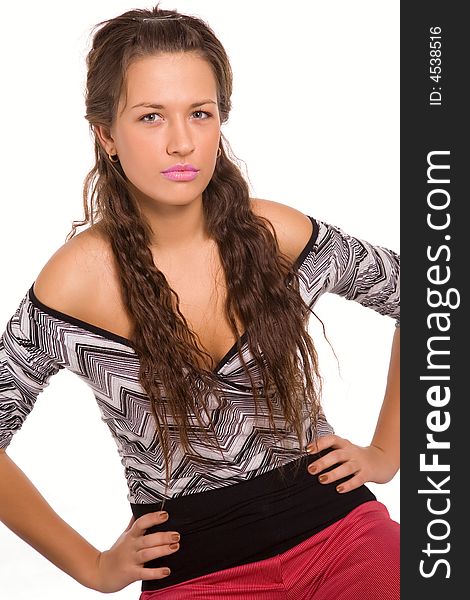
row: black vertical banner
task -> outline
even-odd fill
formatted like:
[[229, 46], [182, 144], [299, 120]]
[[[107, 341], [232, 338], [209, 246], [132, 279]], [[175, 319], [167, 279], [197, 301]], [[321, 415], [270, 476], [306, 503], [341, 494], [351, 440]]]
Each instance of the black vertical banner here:
[[402, 267], [402, 374], [401, 561], [401, 600], [449, 600], [469, 596], [467, 577], [470, 573], [468, 548], [470, 501], [470, 435], [468, 418], [470, 357], [467, 341], [469, 331], [470, 221], [467, 215], [470, 202], [467, 180], [470, 176], [470, 127], [470, 107], [466, 99], [470, 68], [470, 25], [464, 13], [466, 2], [429, 0], [420, 2], [401, 2], [401, 42], [400, 57], [401, 79], [401, 241]]

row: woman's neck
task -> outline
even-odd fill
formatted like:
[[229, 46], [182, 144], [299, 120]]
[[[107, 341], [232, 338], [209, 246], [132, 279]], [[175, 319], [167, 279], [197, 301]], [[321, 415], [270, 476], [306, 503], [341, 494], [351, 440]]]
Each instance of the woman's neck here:
[[139, 203], [142, 212], [149, 224], [153, 233], [151, 248], [160, 253], [184, 251], [191, 247], [198, 246], [209, 241], [203, 212], [202, 197], [183, 205], [174, 205], [158, 203], [152, 200]]

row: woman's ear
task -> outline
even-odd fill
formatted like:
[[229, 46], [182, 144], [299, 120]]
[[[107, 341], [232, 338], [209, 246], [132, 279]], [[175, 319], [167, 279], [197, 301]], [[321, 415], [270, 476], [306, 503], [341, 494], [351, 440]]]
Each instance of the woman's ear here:
[[94, 125], [93, 128], [99, 142], [106, 152], [108, 154], [112, 155], [116, 154], [116, 149], [115, 144], [108, 127], [101, 125]]

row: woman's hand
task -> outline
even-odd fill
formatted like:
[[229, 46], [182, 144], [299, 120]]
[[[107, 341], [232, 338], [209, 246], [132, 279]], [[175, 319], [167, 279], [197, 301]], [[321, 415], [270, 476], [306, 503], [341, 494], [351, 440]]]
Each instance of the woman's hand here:
[[337, 467], [326, 473], [320, 474], [318, 478], [321, 484], [329, 484], [348, 476], [353, 475], [349, 480], [340, 483], [336, 488], [339, 493], [349, 492], [367, 482], [385, 483], [391, 480], [396, 473], [396, 469], [383, 450], [375, 445], [364, 447], [358, 446], [345, 439], [335, 435], [322, 436], [316, 441], [307, 446], [307, 453], [314, 454], [329, 448], [334, 448], [329, 453], [314, 461], [309, 465], [308, 470], [311, 474], [318, 474], [335, 464], [340, 463]]
[[168, 518], [168, 513], [164, 512], [147, 513], [136, 520], [132, 517], [129, 525], [110, 549], [99, 554], [97, 559], [94, 589], [103, 593], [115, 592], [138, 580], [160, 579], [170, 574], [170, 570], [166, 567], [158, 568], [149, 568], [143, 566], [145, 562], [174, 553], [179, 549], [179, 542], [180, 537], [177, 532], [161, 532], [144, 535], [145, 531], [151, 527], [165, 522]]

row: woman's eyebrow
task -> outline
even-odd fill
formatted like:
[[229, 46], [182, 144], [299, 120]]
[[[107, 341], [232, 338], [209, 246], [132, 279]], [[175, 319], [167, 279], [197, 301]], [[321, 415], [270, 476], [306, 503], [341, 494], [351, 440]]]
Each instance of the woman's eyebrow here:
[[[158, 109], [165, 109], [165, 105], [156, 104], [152, 103], [142, 102], [131, 107], [131, 109], [142, 107]], [[203, 100], [190, 104], [190, 108], [194, 108], [202, 105], [211, 103], [212, 104], [216, 104], [216, 102], [210, 99], [203, 99]]]

